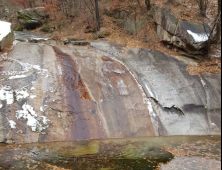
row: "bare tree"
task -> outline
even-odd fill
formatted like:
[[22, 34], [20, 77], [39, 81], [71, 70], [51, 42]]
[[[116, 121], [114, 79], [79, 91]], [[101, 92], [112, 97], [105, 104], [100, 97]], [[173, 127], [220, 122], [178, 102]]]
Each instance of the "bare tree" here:
[[150, 0], [145, 0], [145, 1], [147, 8], [148, 12], [151, 8], [151, 4]]
[[207, 9], [209, 1], [210, 0], [197, 0], [201, 14], [201, 15], [206, 16]]
[[217, 19], [218, 17], [216, 32], [215, 40], [218, 44], [221, 40], [221, 0], [218, 0], [218, 14]]
[[101, 30], [100, 29], [100, 20], [99, 9], [98, 0], [95, 0], [95, 5], [96, 17], [97, 27], [97, 31]]

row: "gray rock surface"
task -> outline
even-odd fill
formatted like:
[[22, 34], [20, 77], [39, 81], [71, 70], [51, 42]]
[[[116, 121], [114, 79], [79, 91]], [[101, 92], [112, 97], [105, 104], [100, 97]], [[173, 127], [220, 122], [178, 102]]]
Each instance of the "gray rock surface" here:
[[187, 65], [183, 62], [159, 52], [147, 49], [131, 49], [124, 53], [124, 48], [115, 44], [106, 42], [91, 43], [91, 47], [53, 45], [24, 43], [19, 42], [9, 54], [9, 61], [3, 61], [2, 66], [0, 84], [0, 141], [20, 143], [67, 141], [83, 139], [126, 138], [133, 137], [179, 135], [208, 135], [221, 133], [221, 76], [205, 73], [200, 76], [191, 76], [186, 70]]
[[191, 23], [187, 21], [182, 21], [176, 18], [173, 13], [169, 9], [163, 8], [157, 7], [159, 6], [155, 6], [152, 8], [152, 12], [153, 18], [157, 25], [157, 32], [159, 37], [162, 42], [173, 45], [186, 51], [189, 53], [194, 54], [198, 54], [203, 52], [206, 48], [207, 44], [208, 36], [211, 31], [211, 29], [209, 25], [205, 23], [206, 24], [200, 25], [195, 23]]
[[3, 62], [3, 72], [1, 72], [0, 89], [0, 94], [3, 105], [0, 109], [1, 115], [4, 115], [3, 120], [4, 124], [0, 124], [0, 129], [4, 127], [4, 138], [10, 139], [13, 138], [16, 143], [49, 142], [50, 141], [65, 141], [83, 139], [125, 138], [130, 137], [155, 136], [155, 132], [147, 106], [143, 101], [142, 91], [135, 80], [125, 66], [118, 62], [88, 47], [58, 46], [50, 46], [42, 44], [18, 43], [14, 48], [9, 55], [11, 62]]
[[[157, 116], [155, 120], [158, 124], [158, 129], [159, 135], [189, 135], [212, 134], [221, 134], [221, 77], [222, 76], [218, 75], [205, 73], [200, 76], [202, 77], [189, 75], [189, 74], [186, 70], [187, 65], [184, 61], [180, 61], [174, 58], [159, 52], [147, 49], [131, 49], [121, 56], [117, 56], [134, 75], [146, 94], [147, 97], [151, 99], [154, 111]], [[96, 47], [104, 53], [108, 53], [109, 49], [100, 48], [93, 43], [92, 46], [96, 48]], [[107, 42], [105, 47], [108, 47]]]
[[28, 42], [37, 43], [49, 41], [52, 39], [44, 36], [45, 35], [29, 32], [16, 31], [14, 32], [15, 36], [15, 40], [22, 42]]

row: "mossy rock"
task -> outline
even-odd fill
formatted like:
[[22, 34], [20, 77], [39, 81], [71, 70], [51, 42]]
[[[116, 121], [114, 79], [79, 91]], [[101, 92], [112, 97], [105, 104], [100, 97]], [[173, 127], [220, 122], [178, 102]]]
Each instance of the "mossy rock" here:
[[28, 10], [21, 10], [17, 12], [17, 17], [20, 23], [21, 27], [21, 28], [29, 30], [35, 29], [42, 26], [45, 23], [47, 23], [47, 19], [50, 17], [46, 14], [46, 11], [44, 10], [39, 11], [35, 9], [30, 9]]

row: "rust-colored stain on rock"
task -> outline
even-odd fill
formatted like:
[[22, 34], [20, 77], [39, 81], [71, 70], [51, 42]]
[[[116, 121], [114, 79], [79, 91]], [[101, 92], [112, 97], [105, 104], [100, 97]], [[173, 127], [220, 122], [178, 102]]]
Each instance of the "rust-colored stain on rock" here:
[[[89, 94], [85, 86], [82, 81], [81, 77], [77, 70], [79, 68], [78, 67], [74, 60], [67, 54], [66, 54], [56, 47], [53, 47], [57, 57], [57, 61], [59, 62], [62, 67], [63, 73], [63, 77], [62, 77], [65, 88], [63, 88], [64, 92], [64, 101], [65, 101], [68, 108], [67, 109], [72, 111], [74, 113], [73, 118], [74, 116], [73, 121], [70, 126], [71, 126], [71, 138], [72, 140], [77, 139], [91, 139], [95, 135], [97, 139], [103, 136], [103, 133], [99, 127], [99, 122], [97, 117], [95, 114], [93, 115], [89, 113], [94, 112], [95, 108], [96, 107], [94, 103], [91, 99]], [[93, 125], [96, 128], [92, 130]]]

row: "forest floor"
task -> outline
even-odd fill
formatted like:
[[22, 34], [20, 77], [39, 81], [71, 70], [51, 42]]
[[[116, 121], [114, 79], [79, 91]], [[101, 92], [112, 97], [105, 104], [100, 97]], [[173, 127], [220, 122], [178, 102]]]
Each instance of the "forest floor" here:
[[[167, 48], [167, 46], [161, 42], [159, 40], [157, 35], [156, 26], [151, 17], [145, 28], [140, 31], [135, 35], [130, 35], [125, 32], [123, 28], [119, 27], [114, 23], [112, 18], [104, 14], [101, 17], [102, 26], [101, 30], [111, 33], [105, 40], [119, 44], [123, 45], [126, 49], [135, 48], [147, 48], [160, 51], [169, 55], [176, 56], [182, 56], [184, 52], [174, 48]], [[179, 5], [176, 3], [172, 4], [167, 2], [167, 0], [151, 0], [152, 5], [156, 5], [164, 7], [171, 9], [177, 18], [184, 20], [201, 24], [201, 23], [206, 22], [212, 26], [217, 15], [217, 0], [209, 1], [209, 5], [207, 13], [207, 17], [202, 17], [200, 14], [198, 5], [196, 1], [190, 0], [181, 0]], [[71, 21], [64, 21], [64, 19], [60, 19], [63, 23], [63, 27], [53, 33], [53, 39], [59, 39], [72, 38], [83, 39], [87, 41], [91, 41], [94, 40], [94, 33], [85, 33], [84, 31], [87, 25], [86, 21], [83, 16], [79, 16], [81, 17], [76, 18]], [[208, 57], [204, 56], [202, 58], [197, 65], [193, 66], [188, 66], [188, 71], [192, 74], [198, 75], [202, 72], [209, 72], [214, 73], [221, 74], [221, 44], [211, 46], [211, 51]], [[135, 7], [139, 18], [147, 12], [144, 0], [140, 6], [135, 1], [131, 2], [123, 0], [118, 5], [119, 8]], [[112, 4], [108, 3], [104, 3], [102, 9], [112, 10]]]

